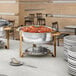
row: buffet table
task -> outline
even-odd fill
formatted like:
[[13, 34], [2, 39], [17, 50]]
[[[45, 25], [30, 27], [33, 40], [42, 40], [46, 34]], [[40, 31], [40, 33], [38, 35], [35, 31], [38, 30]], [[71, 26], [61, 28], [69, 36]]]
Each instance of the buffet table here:
[[[70, 76], [67, 71], [68, 71], [67, 66], [68, 63], [64, 61], [64, 57], [63, 52], [64, 54], [63, 47], [59, 46], [58, 48], [57, 46], [57, 54], [56, 58], [52, 57], [49, 56], [49, 55], [41, 57], [37, 57], [27, 56], [23, 58], [19, 57], [19, 41], [15, 40], [10, 40], [10, 48], [8, 49], [0, 49], [0, 74], [1, 76], [4, 76], [2, 75], [1, 74], [3, 74], [7, 76], [51, 76], [49, 75], [54, 76]], [[10, 62], [12, 57], [14, 57], [23, 62], [24, 62], [24, 65], [20, 66], [11, 66], [9, 62]], [[23, 49], [27, 48], [31, 46], [32, 45], [27, 43], [25, 45], [23, 42]], [[53, 49], [53, 46], [49, 45], [44, 45], [46, 44], [42, 45], [50, 48], [48, 49], [52, 48], [50, 49]], [[6, 41], [5, 39], [4, 41]], [[28, 46], [26, 45], [28, 44]]]

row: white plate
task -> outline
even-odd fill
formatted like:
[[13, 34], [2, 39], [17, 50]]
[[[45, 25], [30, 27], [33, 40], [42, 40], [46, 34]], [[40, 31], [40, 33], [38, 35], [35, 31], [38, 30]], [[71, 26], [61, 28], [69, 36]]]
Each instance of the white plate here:
[[10, 65], [15, 66], [20, 66], [24, 64], [23, 62], [16, 63], [10, 62]]

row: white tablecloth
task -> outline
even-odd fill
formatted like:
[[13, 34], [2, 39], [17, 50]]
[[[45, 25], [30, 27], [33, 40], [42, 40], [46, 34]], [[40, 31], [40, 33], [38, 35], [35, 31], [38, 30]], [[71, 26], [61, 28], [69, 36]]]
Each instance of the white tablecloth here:
[[[11, 40], [10, 43], [10, 49], [6, 50], [8, 49], [0, 49], [0, 74], [4, 74], [8, 76], [69, 76], [69, 74], [67, 72], [67, 62], [64, 61], [63, 54], [64, 50], [63, 52], [63, 47], [57, 47], [57, 55], [56, 59], [55, 57], [48, 56], [40, 57], [35, 57], [27, 56], [23, 58], [20, 58], [19, 55], [19, 41], [15, 41]], [[25, 63], [24, 64], [23, 66], [10, 66], [9, 61], [10, 63], [10, 59], [13, 57], [15, 57], [19, 60]], [[27, 47], [27, 48], [33, 45], [30, 44], [27, 45], [27, 43], [24, 44], [23, 42], [23, 49]], [[53, 49], [53, 46], [47, 45], [44, 44], [43, 46], [50, 47], [48, 48]], [[38, 68], [34, 68], [27, 66], [26, 65], [26, 64], [29, 65], [36, 67]]]

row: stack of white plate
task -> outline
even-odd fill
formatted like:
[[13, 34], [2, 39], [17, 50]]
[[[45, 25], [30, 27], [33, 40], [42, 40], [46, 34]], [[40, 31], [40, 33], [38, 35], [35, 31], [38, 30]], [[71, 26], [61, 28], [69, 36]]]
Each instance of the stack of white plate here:
[[76, 46], [71, 46], [73, 47], [69, 50], [68, 51], [68, 72], [71, 74], [76, 76]]
[[69, 51], [72, 46], [76, 46], [76, 36], [75, 35], [72, 35], [64, 37], [64, 59], [67, 60], [68, 54], [68, 49]]

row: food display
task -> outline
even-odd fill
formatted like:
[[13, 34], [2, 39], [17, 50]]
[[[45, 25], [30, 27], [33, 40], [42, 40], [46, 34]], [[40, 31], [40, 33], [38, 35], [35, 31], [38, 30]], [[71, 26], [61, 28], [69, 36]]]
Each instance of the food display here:
[[[53, 28], [46, 26], [35, 25], [33, 26], [27, 26], [21, 27], [19, 28], [20, 34], [20, 38], [21, 42], [20, 40], [22, 46], [22, 39], [24, 42], [28, 42], [36, 45], [33, 45], [33, 47], [27, 48], [24, 53], [25, 54], [31, 55], [34, 56], [38, 56], [47, 55], [48, 54], [50, 50], [47, 48], [43, 46], [41, 46], [41, 44], [50, 43], [50, 41], [54, 40], [52, 38], [52, 33], [56, 32], [55, 31]], [[38, 44], [40, 46], [35, 46]], [[21, 45], [20, 47], [22, 48]], [[21, 49], [20, 51], [22, 51]]]
[[51, 28], [43, 26], [30, 26], [26, 27], [22, 27], [21, 30], [24, 32], [37, 33], [44, 33], [51, 32], [55, 31]]
[[18, 28], [19, 31], [23, 31], [22, 32], [23, 41], [25, 42], [38, 43], [38, 44], [41, 43], [49, 43], [47, 42], [52, 41], [52, 33], [56, 32], [55, 31], [54, 29], [48, 26], [36, 25], [33, 25], [29, 26], [25, 26]]

